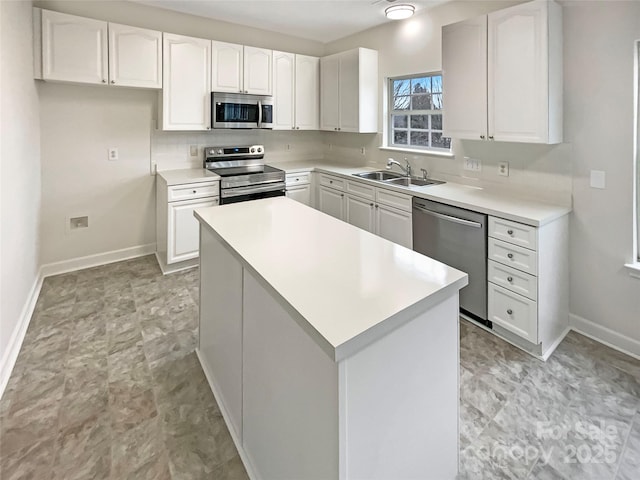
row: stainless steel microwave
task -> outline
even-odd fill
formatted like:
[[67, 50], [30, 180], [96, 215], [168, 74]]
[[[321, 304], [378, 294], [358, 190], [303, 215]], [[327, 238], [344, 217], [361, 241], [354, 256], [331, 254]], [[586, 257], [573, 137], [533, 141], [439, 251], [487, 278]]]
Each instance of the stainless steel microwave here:
[[273, 125], [273, 97], [257, 95], [212, 92], [211, 96], [212, 128], [241, 129], [259, 129], [257, 128], [270, 129]]

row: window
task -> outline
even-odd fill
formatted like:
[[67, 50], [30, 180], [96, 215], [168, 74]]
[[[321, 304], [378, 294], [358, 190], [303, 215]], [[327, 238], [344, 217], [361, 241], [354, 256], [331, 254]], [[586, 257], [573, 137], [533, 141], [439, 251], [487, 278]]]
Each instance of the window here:
[[443, 111], [442, 76], [439, 72], [435, 74], [424, 74], [389, 79], [389, 129], [388, 145], [392, 147], [428, 150], [450, 151], [451, 139], [443, 136], [442, 127]]

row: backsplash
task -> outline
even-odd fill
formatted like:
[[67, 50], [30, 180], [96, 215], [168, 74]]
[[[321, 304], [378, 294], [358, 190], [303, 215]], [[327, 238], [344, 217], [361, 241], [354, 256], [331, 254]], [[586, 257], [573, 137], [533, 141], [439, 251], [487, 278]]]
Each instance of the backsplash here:
[[[296, 160], [308, 160], [322, 158], [323, 150], [321, 133], [314, 131], [304, 131], [238, 130], [230, 130], [222, 129], [204, 132], [173, 132], [157, 130], [153, 130], [151, 136], [151, 172], [157, 171], [201, 167], [203, 162], [203, 148], [210, 146], [228, 146], [261, 144], [265, 146], [265, 160], [268, 162]], [[190, 146], [197, 146], [197, 156], [190, 156]]]
[[[568, 144], [550, 145], [454, 140], [452, 144], [455, 157], [446, 157], [385, 150], [378, 149], [382, 139], [382, 134], [355, 134], [326, 132], [322, 135], [325, 159], [345, 161], [381, 168], [385, 167], [388, 158], [392, 158], [404, 164], [405, 159], [409, 161], [414, 171], [419, 173], [421, 168], [425, 168], [431, 177], [447, 181], [497, 190], [503, 190], [523, 197], [560, 205], [572, 206], [572, 169], [571, 164], [572, 146]], [[481, 161], [481, 171], [464, 170], [464, 157], [469, 157]], [[498, 171], [499, 162], [509, 162], [509, 176], [499, 176]]]

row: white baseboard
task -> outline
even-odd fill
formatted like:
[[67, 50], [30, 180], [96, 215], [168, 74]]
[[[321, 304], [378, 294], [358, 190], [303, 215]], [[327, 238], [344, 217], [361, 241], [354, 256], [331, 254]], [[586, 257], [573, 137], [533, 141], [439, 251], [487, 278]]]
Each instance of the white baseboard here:
[[98, 254], [42, 265], [27, 299], [18, 322], [12, 334], [7, 348], [0, 360], [0, 399], [3, 394], [12, 372], [26, 334], [42, 285], [44, 278], [55, 275], [129, 259], [151, 254], [156, 251], [156, 244], [154, 243]]
[[123, 249], [66, 260], [42, 265], [41, 270], [43, 278], [50, 276], [79, 270], [121, 261], [130, 259], [155, 253], [156, 248], [156, 244], [152, 243]]
[[574, 314], [569, 314], [569, 321], [571, 329], [596, 341], [635, 358], [640, 360], [640, 341], [635, 340], [619, 333]]
[[36, 277], [23, 308], [19, 319], [11, 335], [7, 348], [2, 356], [0, 360], [0, 399], [3, 395], [18, 357], [24, 339], [42, 287], [43, 277], [41, 268]]

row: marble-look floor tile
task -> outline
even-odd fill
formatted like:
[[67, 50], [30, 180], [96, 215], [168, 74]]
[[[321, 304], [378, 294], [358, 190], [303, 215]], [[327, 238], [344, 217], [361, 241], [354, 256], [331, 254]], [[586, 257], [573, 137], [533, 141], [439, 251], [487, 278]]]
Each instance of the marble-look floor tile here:
[[545, 462], [538, 461], [532, 470], [528, 478], [530, 480], [567, 480], [558, 472], [549, 465], [544, 463]]
[[640, 412], [635, 417], [634, 421], [626, 442], [626, 449], [621, 458], [616, 478], [616, 480], [637, 480], [640, 476]]
[[506, 402], [506, 396], [495, 390], [481, 380], [474, 376], [466, 383], [460, 386], [460, 398], [476, 408], [486, 416], [491, 419], [502, 409]]
[[48, 480], [53, 478], [51, 470], [56, 447], [56, 441], [53, 437], [41, 441], [37, 441], [9, 454], [0, 454], [0, 477], [3, 480], [20, 480], [27, 479]]
[[128, 382], [113, 382], [109, 384], [109, 411], [111, 415], [111, 425], [114, 432], [121, 433], [142, 423], [147, 420], [157, 416], [157, 412], [154, 395], [152, 389], [144, 389], [138, 386], [132, 385]]
[[168, 458], [164, 444], [163, 434], [157, 417], [148, 420], [122, 433], [114, 435], [112, 451], [112, 475], [117, 479], [136, 478], [152, 479], [157, 480], [170, 478]]
[[73, 427], [62, 430], [59, 437], [59, 447], [54, 466], [55, 478], [61, 478], [72, 480], [96, 479], [94, 480], [109, 479], [111, 474], [111, 433], [109, 419], [107, 415], [103, 413], [76, 423]]

